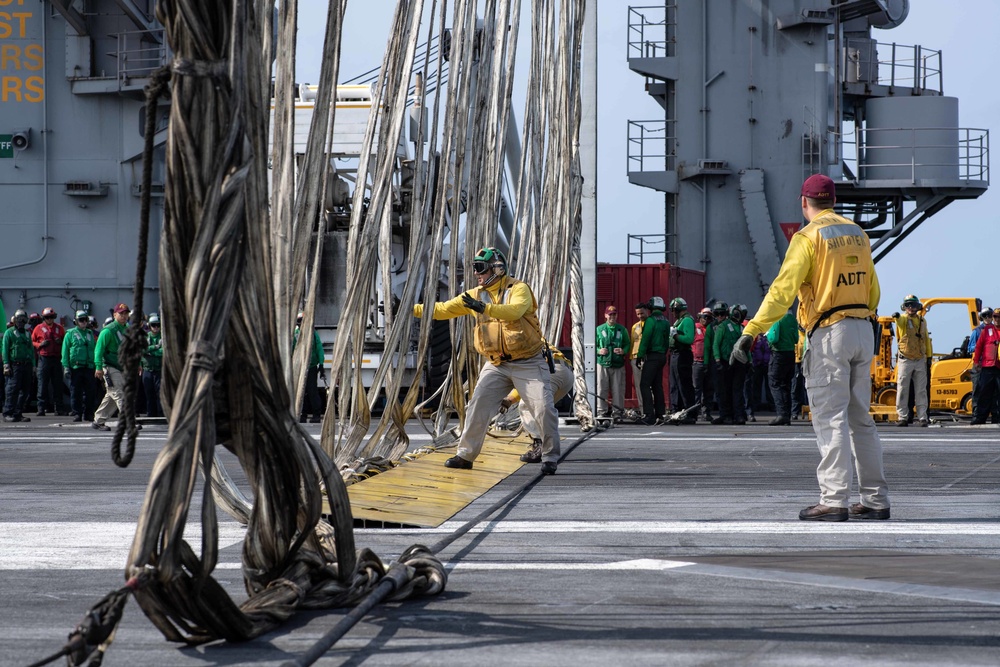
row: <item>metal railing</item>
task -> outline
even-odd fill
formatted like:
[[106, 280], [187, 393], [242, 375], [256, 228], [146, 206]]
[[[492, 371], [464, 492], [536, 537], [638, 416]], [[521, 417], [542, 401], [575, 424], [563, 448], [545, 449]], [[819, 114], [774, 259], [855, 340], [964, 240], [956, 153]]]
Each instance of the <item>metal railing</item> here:
[[151, 31], [130, 31], [117, 34], [118, 44], [117, 54], [118, 66], [118, 81], [121, 86], [133, 85], [133, 80], [148, 78], [154, 71], [167, 62], [168, 56], [168, 48], [163, 28]]
[[677, 22], [676, 18], [677, 4], [676, 0], [669, 0], [662, 5], [654, 6], [628, 7], [627, 58], [646, 58], [674, 56]]
[[675, 134], [676, 120], [645, 120], [643, 121], [628, 121], [627, 140], [627, 172], [670, 171], [675, 170]]
[[845, 80], [850, 83], [866, 83], [889, 86], [903, 86], [925, 91], [933, 91], [943, 95], [942, 55], [940, 50], [927, 49], [919, 45], [912, 46], [893, 43], [882, 43], [869, 39], [847, 39], [844, 50]]
[[[666, 263], [668, 250], [666, 234], [629, 234], [627, 237], [627, 263], [631, 265], [633, 256], [638, 258], [637, 264], [646, 264], [645, 256], [650, 255], [663, 256], [662, 262]], [[656, 250], [647, 250], [646, 246], [652, 246]], [[633, 241], [638, 249], [633, 251]]]
[[879, 128], [862, 130], [855, 142], [844, 141], [844, 161], [861, 180], [899, 180], [914, 183], [919, 180], [936, 180], [963, 182], [989, 182], [989, 130], [978, 128]]

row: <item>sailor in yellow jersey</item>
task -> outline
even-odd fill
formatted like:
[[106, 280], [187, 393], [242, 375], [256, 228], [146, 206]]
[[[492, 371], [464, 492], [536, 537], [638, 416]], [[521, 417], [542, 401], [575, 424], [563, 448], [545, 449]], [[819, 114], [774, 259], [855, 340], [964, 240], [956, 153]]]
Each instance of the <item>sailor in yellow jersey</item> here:
[[647, 302], [641, 302], [634, 305], [637, 322], [632, 326], [630, 339], [631, 341], [630, 362], [636, 399], [638, 404], [637, 409], [640, 417], [648, 413], [643, 404], [641, 388], [641, 368], [638, 362], [638, 352], [641, 340], [644, 323], [649, 316], [650, 312]]
[[[793, 236], [779, 272], [755, 317], [747, 325], [732, 354], [733, 360], [746, 364], [751, 341], [781, 317], [799, 295], [798, 322], [805, 328], [807, 340], [802, 363], [821, 460], [816, 472], [820, 488], [820, 503], [800, 511], [801, 520], [844, 521], [850, 517], [866, 519], [889, 519], [888, 487], [884, 476], [882, 450], [875, 423], [870, 415], [870, 364], [874, 349], [873, 317], [879, 303], [880, 291], [867, 235], [858, 225], [834, 213], [835, 189], [833, 181], [825, 175], [813, 175], [803, 182], [801, 204], [804, 217], [810, 222]], [[855, 458], [861, 502], [849, 506], [852, 477], [852, 452]]]
[[[558, 420], [549, 380], [550, 369], [543, 352], [545, 347], [537, 317], [537, 302], [529, 286], [507, 275], [507, 259], [497, 248], [488, 247], [480, 249], [473, 261], [473, 270], [479, 285], [447, 301], [433, 304], [433, 318], [440, 320], [469, 315], [475, 316], [474, 343], [476, 350], [486, 358], [468, 405], [465, 426], [458, 447], [457, 455], [448, 459], [444, 465], [449, 468], [472, 469], [474, 461], [481, 451], [490, 422], [510, 389], [516, 389], [536, 420], [538, 436], [542, 441], [541, 470], [544, 474], [555, 474], [560, 453]], [[412, 315], [420, 318], [423, 314], [423, 304], [415, 304]]]

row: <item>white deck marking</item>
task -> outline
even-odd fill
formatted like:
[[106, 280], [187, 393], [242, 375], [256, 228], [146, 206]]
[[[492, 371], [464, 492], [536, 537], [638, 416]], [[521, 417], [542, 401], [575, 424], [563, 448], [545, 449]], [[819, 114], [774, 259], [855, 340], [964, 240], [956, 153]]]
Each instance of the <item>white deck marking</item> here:
[[[635, 522], [625, 521], [590, 522], [580, 521], [543, 522], [506, 521], [499, 523], [480, 523], [472, 533], [546, 533], [600, 534], [617, 533], [629, 534], [810, 535], [837, 535], [841, 537], [883, 535], [1000, 536], [1000, 523], [946, 523], [897, 521], [881, 522], [808, 523], [790, 520], [769, 522], [701, 521]], [[102, 570], [123, 568], [134, 536], [135, 524], [126, 522], [0, 522], [0, 570], [70, 570], [89, 569]], [[435, 529], [356, 529], [355, 535], [405, 535], [448, 534], [462, 523], [450, 521]], [[246, 531], [236, 522], [224, 522], [219, 524], [220, 550], [240, 544]], [[197, 552], [200, 544], [200, 524], [189, 524], [185, 535]], [[239, 569], [238, 551], [220, 561], [219, 569]], [[645, 560], [639, 560], [626, 567], [644, 569]], [[608, 563], [588, 565], [608, 569]], [[657, 564], [652, 569], [664, 569]]]
[[446, 569], [467, 571], [476, 570], [549, 570], [572, 571], [659, 571], [696, 565], [690, 562], [652, 559], [638, 559], [636, 560], [599, 563], [579, 562], [566, 562], [562, 563], [544, 562], [477, 562], [473, 561], [465, 562], [446, 562]]
[[[124, 522], [0, 522], [0, 570], [44, 570], [51, 569], [68, 570], [91, 569], [95, 570], [124, 569], [135, 533], [136, 524]], [[219, 548], [223, 549], [241, 542], [245, 533], [243, 527], [234, 522], [219, 523]], [[200, 548], [200, 524], [188, 524], [184, 536], [197, 552]]]
[[[780, 521], [523, 521], [482, 522], [475, 528], [473, 532], [516, 533], [619, 533], [642, 534], [836, 534], [859, 534], [1000, 536], [1000, 523], [991, 522], [973, 523], [948, 523], [909, 521], [887, 521], [805, 522], [794, 519]], [[459, 521], [448, 521], [435, 529], [369, 529], [355, 533], [371, 532], [379, 534], [449, 533], [464, 524]]]

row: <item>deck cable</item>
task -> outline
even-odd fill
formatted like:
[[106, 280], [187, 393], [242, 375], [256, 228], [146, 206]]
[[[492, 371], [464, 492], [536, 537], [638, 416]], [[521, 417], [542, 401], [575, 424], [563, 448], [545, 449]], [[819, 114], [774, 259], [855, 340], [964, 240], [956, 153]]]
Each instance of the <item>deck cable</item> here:
[[[328, 651], [373, 608], [388, 597], [395, 589], [397, 585], [393, 577], [394, 563], [387, 574], [376, 587], [367, 594], [364, 599], [342, 618], [334, 627], [315, 642], [313, 646], [300, 656], [282, 663], [280, 667], [306, 667], [315, 663]], [[543, 475], [540, 471], [456, 529], [451, 533], [426, 548], [430, 555], [436, 556], [447, 547], [516, 498], [525, 494], [547, 475]], [[606, 429], [596, 428], [587, 432], [567, 447], [559, 459], [560, 463], [579, 445]]]

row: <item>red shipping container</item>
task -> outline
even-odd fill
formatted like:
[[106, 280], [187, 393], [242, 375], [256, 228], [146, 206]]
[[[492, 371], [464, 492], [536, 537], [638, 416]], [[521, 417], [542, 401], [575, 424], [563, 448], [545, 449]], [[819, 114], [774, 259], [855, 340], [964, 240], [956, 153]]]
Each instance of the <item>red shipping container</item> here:
[[[682, 297], [687, 301], [690, 312], [697, 313], [705, 304], [705, 272], [678, 267], [662, 262], [661, 264], [597, 264], [597, 274], [595, 320], [598, 325], [605, 323], [604, 313], [606, 306], [615, 305], [619, 312], [618, 322], [630, 330], [636, 320], [634, 304], [647, 301], [653, 296], [661, 296], [668, 306], [671, 298]], [[636, 408], [638, 403], [632, 378], [631, 365], [627, 364], [625, 408]], [[570, 327], [571, 317], [567, 311], [559, 346], [565, 348], [571, 348]], [[669, 400], [668, 366], [664, 371], [664, 390]]]

